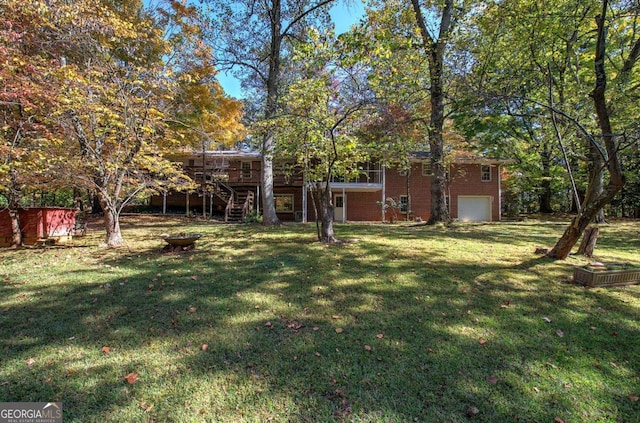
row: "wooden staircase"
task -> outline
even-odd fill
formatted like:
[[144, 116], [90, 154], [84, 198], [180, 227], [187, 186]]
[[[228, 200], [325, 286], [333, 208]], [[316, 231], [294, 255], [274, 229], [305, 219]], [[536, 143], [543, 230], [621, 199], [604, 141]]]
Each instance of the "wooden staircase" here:
[[225, 210], [225, 222], [242, 222], [244, 219], [254, 207], [255, 195], [253, 191], [247, 191], [243, 193], [233, 191], [227, 202], [227, 206]]

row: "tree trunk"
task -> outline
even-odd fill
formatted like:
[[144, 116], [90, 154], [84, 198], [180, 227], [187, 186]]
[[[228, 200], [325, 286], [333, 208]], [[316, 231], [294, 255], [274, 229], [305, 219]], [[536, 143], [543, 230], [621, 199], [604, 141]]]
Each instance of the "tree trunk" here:
[[[602, 195], [604, 188], [604, 162], [597, 148], [591, 142], [589, 145], [589, 156], [590, 160], [588, 164], [589, 172], [589, 186], [593, 195], [598, 196]], [[597, 213], [594, 219], [594, 222], [599, 224], [606, 223], [604, 209], [600, 209]]]
[[12, 169], [9, 173], [10, 179], [9, 183], [8, 204], [8, 211], [10, 216], [12, 233], [10, 248], [16, 248], [22, 245], [22, 234], [20, 226], [19, 211], [19, 206], [20, 190], [18, 186], [17, 178], [15, 169]]
[[[265, 110], [265, 121], [269, 121], [277, 114], [278, 106], [278, 90], [280, 82], [281, 58], [282, 38], [283, 40], [282, 27], [282, 5], [280, 0], [273, 0], [270, 12], [271, 17], [270, 36], [269, 66], [266, 84], [266, 88], [267, 92]], [[268, 128], [262, 140], [262, 164], [261, 171], [263, 218], [263, 225], [268, 226], [273, 226], [279, 224], [279, 220], [276, 213], [274, 200], [273, 183], [273, 156], [275, 145], [275, 140], [273, 135]]]
[[431, 112], [429, 130], [428, 129], [431, 159], [433, 174], [431, 186], [431, 212], [427, 224], [434, 224], [438, 222], [447, 222], [449, 218], [446, 202], [446, 171], [445, 167], [443, 131], [444, 121], [444, 86], [443, 77], [444, 55], [452, 24], [453, 14], [453, 0], [446, 0], [442, 12], [438, 38], [434, 39], [428, 31], [419, 0], [411, 0], [415, 15], [418, 28], [421, 34], [428, 59], [430, 79]]
[[321, 228], [319, 232], [319, 241], [325, 243], [335, 243], [336, 241], [333, 224], [334, 222], [334, 207], [332, 203], [332, 193], [329, 186], [323, 187], [323, 183], [316, 183], [314, 188], [315, 192], [312, 197], [318, 214], [317, 219], [320, 222]]
[[279, 224], [279, 220], [276, 213], [275, 207], [273, 185], [273, 158], [272, 154], [274, 146], [273, 137], [272, 135], [268, 134], [263, 141], [263, 152], [261, 161], [262, 167], [261, 174], [262, 196], [263, 220], [263, 225], [268, 226], [273, 226]]
[[[607, 0], [603, 0], [602, 14], [596, 17], [598, 38], [596, 46], [595, 65], [596, 84], [592, 94], [593, 102], [604, 147], [601, 151], [606, 155], [606, 165], [609, 175], [608, 185], [598, 194], [595, 186], [590, 182], [582, 209], [565, 231], [552, 250], [548, 253], [549, 257], [556, 259], [565, 259], [585, 229], [589, 225], [604, 206], [610, 203], [617, 193], [624, 187], [625, 179], [621, 166], [618, 147], [611, 124], [605, 95], [606, 87], [606, 74], [604, 65], [606, 54], [606, 44], [605, 15], [607, 11]], [[591, 142], [595, 144], [596, 140], [592, 138]]]
[[550, 169], [551, 155], [548, 143], [544, 140], [543, 150], [541, 154], [542, 175], [541, 190], [539, 197], [539, 211], [546, 214], [553, 213], [552, 202], [551, 175]]
[[106, 234], [106, 239], [105, 241], [108, 247], [113, 248], [119, 247], [123, 245], [124, 241], [121, 230], [119, 220], [119, 212], [103, 194], [98, 193], [99, 200], [104, 216], [104, 223]]
[[10, 206], [8, 210], [10, 216], [12, 233], [10, 248], [16, 248], [22, 245], [22, 235], [20, 227], [19, 212], [18, 208]]
[[108, 247], [115, 248], [121, 246], [124, 244], [119, 221], [119, 214], [113, 210], [104, 210], [104, 223], [106, 231], [106, 243]]
[[[431, 164], [433, 171], [431, 186], [431, 204], [430, 215], [427, 224], [430, 225], [440, 222], [447, 222], [449, 219], [446, 201], [446, 171], [444, 163], [444, 154], [443, 149], [442, 132], [430, 136]], [[438, 137], [440, 141], [431, 142], [432, 137]]]
[[585, 229], [582, 241], [580, 245], [578, 250], [578, 254], [582, 254], [588, 257], [593, 257], [593, 253], [596, 245], [599, 232], [599, 227], [591, 227], [586, 229]]

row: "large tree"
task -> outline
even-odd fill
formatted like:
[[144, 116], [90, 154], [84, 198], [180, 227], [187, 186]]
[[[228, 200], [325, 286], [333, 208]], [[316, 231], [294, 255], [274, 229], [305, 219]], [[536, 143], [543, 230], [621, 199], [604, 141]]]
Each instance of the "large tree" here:
[[[252, 93], [250, 97], [255, 103], [255, 120], [269, 123], [278, 115], [280, 107], [280, 91], [284, 87], [287, 76], [283, 72], [291, 51], [291, 42], [303, 35], [309, 23], [314, 22], [319, 25], [328, 25], [327, 8], [334, 0], [274, 0], [257, 2], [252, 0], [229, 2], [222, 0], [207, 0], [214, 6], [215, 46], [221, 68], [232, 70], [243, 82], [244, 88]], [[259, 138], [262, 155], [261, 174], [263, 225], [273, 225], [279, 223], [275, 209], [273, 193], [273, 158], [276, 141], [272, 126], [260, 124], [261, 131], [254, 133], [255, 138]]]
[[[596, 218], [624, 185], [621, 164], [625, 145], [629, 144], [634, 124], [632, 117], [637, 110], [637, 98], [632, 87], [638, 83], [637, 61], [640, 48], [635, 24], [639, 8], [625, 1], [615, 3], [592, 1], [576, 2], [562, 1], [543, 7], [536, 2], [524, 2], [515, 0], [489, 4], [475, 19], [478, 25], [467, 30], [474, 42], [468, 44], [474, 73], [463, 80], [467, 100], [473, 112], [466, 117], [473, 129], [485, 127], [484, 134], [510, 126], [510, 140], [519, 139], [524, 141], [521, 153], [524, 157], [537, 150], [543, 167], [550, 160], [566, 167], [569, 181], [575, 179], [573, 190], [579, 214], [549, 255], [555, 258], [566, 257], [586, 226]], [[545, 140], [542, 144], [533, 141], [537, 139]], [[584, 198], [577, 194], [584, 191]]]
[[[462, 34], [461, 47], [468, 51], [472, 72], [463, 74], [458, 80], [461, 95], [456, 99], [457, 123], [480, 141], [478, 147], [492, 150], [517, 160], [514, 169], [524, 175], [519, 179], [522, 189], [538, 197], [539, 211], [546, 213], [553, 211], [559, 204], [568, 209], [564, 194], [571, 185], [568, 170], [578, 173], [587, 173], [581, 157], [586, 155], [584, 139], [571, 121], [552, 109], [571, 110], [574, 119], [589, 120], [589, 99], [583, 93], [592, 87], [593, 76], [587, 70], [589, 57], [584, 52], [584, 46], [589, 44], [594, 27], [592, 16], [597, 7], [597, 1], [540, 3], [507, 0], [489, 5], [471, 21]], [[578, 181], [578, 191], [583, 192], [582, 184]]]
[[[95, 192], [103, 212], [107, 246], [118, 246], [124, 242], [119, 223], [120, 213], [129, 201], [142, 192], [153, 187], [159, 179], [169, 179], [180, 174], [174, 164], [164, 158], [164, 154], [180, 145], [188, 145], [192, 142], [184, 131], [185, 125], [168, 125], [186, 116], [206, 119], [199, 129], [224, 141], [238, 126], [240, 103], [226, 100], [218, 84], [210, 76], [213, 72], [211, 50], [199, 39], [200, 29], [193, 22], [197, 15], [196, 8], [174, 1], [167, 1], [165, 8], [152, 15], [139, 0], [113, 1], [78, 1], [72, 3], [62, 0], [31, 2], [30, 16], [35, 17], [24, 27], [24, 34], [37, 34], [46, 42], [29, 52], [35, 57], [48, 60], [58, 79], [48, 92], [37, 86], [39, 95], [17, 92], [17, 99], [10, 106], [16, 111], [27, 110], [35, 117], [24, 120], [48, 127], [60, 127], [66, 136], [66, 144], [55, 153], [41, 148], [38, 153], [50, 162], [56, 156], [65, 163], [52, 170], [58, 180], [66, 176], [76, 184]], [[26, 146], [14, 133], [12, 140], [14, 147], [10, 162], [19, 164], [23, 168], [29, 156], [15, 154]], [[7, 73], [7, 87], [36, 85], [12, 70]], [[54, 102], [43, 103], [36, 108], [26, 105], [53, 93], [58, 94]], [[7, 61], [18, 64], [22, 61], [19, 51], [8, 51]], [[42, 80], [44, 66], [31, 74], [31, 81]], [[9, 20], [22, 9], [10, 9]], [[42, 116], [43, 111], [47, 111], [48, 123]], [[49, 134], [42, 138], [48, 141], [53, 139]]]
[[[446, 173], [443, 131], [445, 119], [445, 88], [444, 70], [447, 48], [456, 18], [454, 8], [455, 0], [447, 0], [440, 2], [428, 1], [425, 5], [419, 0], [411, 0], [416, 19], [416, 24], [422, 38], [424, 52], [428, 59], [428, 67], [430, 84], [429, 88], [431, 108], [430, 123], [428, 132], [429, 139], [431, 167], [433, 173], [431, 189], [431, 213], [427, 223], [430, 224], [447, 221], [449, 217], [446, 199]], [[426, 7], [430, 14], [439, 14], [439, 23], [436, 30], [430, 32], [423, 8]]]
[[332, 31], [323, 34], [311, 29], [308, 39], [297, 45], [294, 59], [298, 66], [297, 77], [292, 81], [283, 94], [282, 114], [275, 120], [277, 129], [275, 133], [280, 141], [277, 150], [280, 159], [292, 161], [293, 169], [302, 169], [305, 183], [309, 189], [316, 216], [319, 241], [330, 243], [337, 241], [333, 229], [335, 206], [331, 188], [334, 178], [348, 180], [360, 177], [361, 170], [357, 166], [369, 158], [366, 141], [356, 136], [357, 130], [364, 120], [365, 112], [371, 102], [363, 83], [365, 74], [357, 64], [353, 64], [341, 54], [343, 44], [334, 39]]
[[[626, 142], [624, 132], [616, 132], [614, 126], [616, 112], [620, 112], [620, 105], [611, 99], [621, 101], [620, 95], [624, 96], [624, 91], [633, 84], [637, 84], [638, 80], [637, 64], [640, 58], [640, 38], [635, 28], [640, 12], [638, 7], [623, 1], [615, 4], [612, 12], [614, 20], [608, 20], [609, 6], [608, 0], [602, 0], [601, 12], [595, 18], [597, 26], [594, 65], [596, 79], [594, 88], [591, 95], [599, 133], [587, 137], [597, 152], [597, 161], [591, 156], [592, 166], [597, 167], [596, 171], [592, 172], [583, 205], [554, 247], [548, 254], [551, 258], [565, 259], [584, 231], [605, 205], [609, 204], [623, 187], [625, 183], [621, 160], [621, 150]], [[615, 46], [623, 49], [619, 68], [615, 79], [617, 95], [607, 98], [607, 48], [613, 37], [608, 36], [609, 30], [622, 34], [623, 43]], [[601, 171], [607, 174], [607, 182], [603, 183], [599, 180]]]
[[371, 2], [363, 28], [356, 30], [362, 32], [359, 43], [365, 51], [365, 59], [371, 61], [372, 81], [376, 81], [372, 88], [381, 100], [382, 110], [398, 106], [411, 114], [411, 124], [422, 122], [425, 128], [423, 145], [428, 145], [433, 175], [431, 182], [431, 210], [428, 223], [446, 222], [449, 218], [446, 200], [446, 151], [443, 137], [448, 105], [446, 96], [452, 61], [447, 59], [455, 27], [465, 15], [468, 5], [458, 4], [453, 0], [436, 1], [404, 0]]
[[29, 1], [0, 2], [0, 194], [6, 198], [11, 219], [12, 233], [11, 245], [15, 247], [22, 243], [18, 209], [22, 197], [30, 191], [54, 182], [51, 171], [59, 157], [58, 150], [61, 144], [60, 131], [54, 120], [53, 112], [59, 102], [60, 73], [59, 44], [50, 42], [47, 35], [53, 24], [47, 21], [40, 11], [42, 4]]

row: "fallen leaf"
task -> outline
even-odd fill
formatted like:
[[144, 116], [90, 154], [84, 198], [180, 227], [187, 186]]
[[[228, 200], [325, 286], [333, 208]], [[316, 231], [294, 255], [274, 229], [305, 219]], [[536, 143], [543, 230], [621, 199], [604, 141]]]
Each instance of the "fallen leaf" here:
[[636, 395], [632, 394], [630, 394], [629, 397], [630, 400], [634, 403], [638, 402], [640, 399], [640, 397]]
[[130, 373], [124, 377], [128, 384], [132, 384], [136, 383], [139, 379], [138, 373], [132, 372]]
[[192, 275], [191, 278], [191, 279], [195, 281], [196, 279], [197, 281], [197, 276], [196, 275]]
[[338, 335], [339, 334], [343, 333], [344, 329], [342, 328], [336, 328], [335, 331]]
[[564, 332], [561, 330], [557, 330], [556, 333], [559, 337], [564, 337]]
[[540, 391], [538, 387], [533, 387], [533, 391], [537, 393], [541, 392]]
[[201, 349], [203, 351], [207, 351], [209, 347], [208, 344], [202, 344]]
[[314, 331], [318, 331], [320, 328], [316, 326], [311, 329]]
[[111, 348], [107, 346], [103, 346], [101, 350], [104, 354], [108, 354], [110, 352]]
[[510, 301], [507, 300], [502, 303], [500, 307], [503, 308], [508, 308], [510, 304]]
[[364, 349], [367, 351], [371, 351], [372, 349], [372, 347], [368, 345], [364, 345]]
[[7, 381], [3, 381], [5, 382], [1, 382], [0, 385], [1, 386], [5, 386], [9, 385], [9, 382]]
[[478, 408], [474, 406], [468, 408], [466, 413], [468, 417], [473, 417], [479, 414], [480, 412]]
[[272, 323], [271, 321], [267, 321], [264, 325], [264, 326], [269, 328], [272, 327]]
[[341, 316], [336, 315], [332, 315], [332, 319], [336, 320], [341, 318], [339, 317]]
[[149, 404], [145, 402], [143, 402], [140, 404], [141, 408], [143, 408], [145, 413], [149, 413], [153, 408], [154, 406], [153, 404]]
[[194, 306], [189, 306], [188, 311], [191, 313], [195, 313], [197, 310], [198, 309]]
[[378, 339], [382, 339], [384, 338], [384, 334], [380, 333], [381, 334], [377, 334], [376, 336]]
[[497, 384], [498, 380], [498, 378], [497, 377], [492, 375], [488, 378], [488, 382], [491, 384]]
[[546, 317], [544, 317], [543, 320], [548, 323], [551, 323], [552, 321], [550, 318]]
[[558, 417], [555, 417], [554, 419], [554, 423], [564, 423], [566, 422], [562, 419]]
[[610, 365], [616, 369], [619, 369], [619, 366], [614, 362], [609, 363], [612, 364]]
[[35, 360], [34, 358], [30, 358], [26, 360], [26, 364], [29, 368], [30, 367], [34, 364], [35, 364]]
[[486, 340], [483, 338], [479, 338], [478, 342], [480, 342], [478, 343], [482, 345], [486, 344], [487, 340]]

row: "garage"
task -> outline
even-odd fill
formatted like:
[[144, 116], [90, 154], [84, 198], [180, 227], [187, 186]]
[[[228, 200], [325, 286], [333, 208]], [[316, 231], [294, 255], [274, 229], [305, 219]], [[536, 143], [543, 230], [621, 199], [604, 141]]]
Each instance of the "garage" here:
[[465, 222], [476, 222], [491, 221], [492, 212], [491, 205], [491, 196], [458, 196], [458, 220]]

